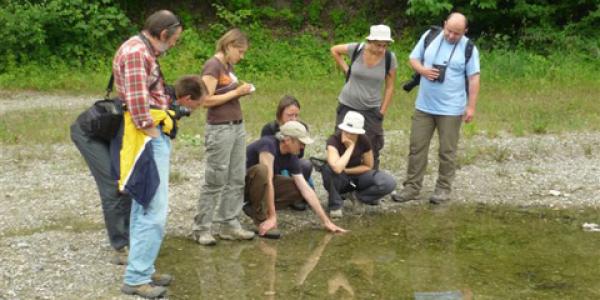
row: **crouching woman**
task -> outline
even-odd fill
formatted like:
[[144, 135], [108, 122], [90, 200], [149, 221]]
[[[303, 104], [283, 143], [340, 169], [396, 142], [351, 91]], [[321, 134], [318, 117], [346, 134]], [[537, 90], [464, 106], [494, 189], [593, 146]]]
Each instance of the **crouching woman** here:
[[343, 198], [340, 194], [349, 193], [350, 197], [359, 202], [371, 205], [378, 205], [380, 199], [394, 190], [396, 186], [394, 178], [389, 174], [383, 171], [373, 170], [374, 161], [371, 143], [365, 134], [364, 125], [364, 117], [356, 111], [348, 111], [343, 120], [337, 127], [341, 130], [327, 139], [327, 161], [322, 170], [323, 183], [329, 194], [328, 203], [330, 216], [334, 218], [342, 217]]

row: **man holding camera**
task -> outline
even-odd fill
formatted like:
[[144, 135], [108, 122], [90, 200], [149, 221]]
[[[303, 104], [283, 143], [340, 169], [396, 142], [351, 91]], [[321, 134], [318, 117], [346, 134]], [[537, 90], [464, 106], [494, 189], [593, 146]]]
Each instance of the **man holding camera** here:
[[[464, 35], [467, 31], [468, 22], [465, 16], [459, 13], [452, 13], [446, 20], [442, 31], [425, 47], [425, 41], [430, 31], [424, 33], [410, 55], [410, 63], [412, 67], [420, 76], [420, 87], [416, 101], [416, 108], [412, 120], [407, 172], [407, 177], [403, 184], [404, 188], [400, 193], [394, 193], [391, 198], [395, 201], [402, 202], [416, 199], [422, 187], [423, 178], [426, 170], [430, 141], [436, 128], [439, 136], [439, 171], [434, 193], [428, 200], [433, 204], [437, 204], [450, 200], [451, 185], [455, 174], [456, 164], [456, 152], [462, 120], [467, 123], [471, 121], [474, 115], [480, 83], [479, 52]], [[471, 54], [465, 56], [467, 50]]]
[[[119, 188], [127, 191], [135, 201], [132, 201], [130, 223], [130, 237], [128, 262], [121, 291], [126, 294], [137, 295], [147, 298], [156, 298], [167, 293], [165, 286], [171, 282], [172, 276], [156, 273], [154, 264], [159, 252], [163, 238], [168, 209], [169, 158], [171, 150], [170, 137], [174, 136], [175, 122], [167, 111], [174, 99], [167, 91], [157, 58], [174, 46], [183, 29], [178, 17], [166, 9], [151, 14], [146, 20], [142, 32], [123, 43], [118, 50], [113, 60], [114, 83], [119, 96], [126, 104], [128, 110], [124, 116], [123, 146], [121, 150], [120, 176]], [[134, 149], [142, 149], [135, 156], [134, 164], [127, 176], [123, 176], [123, 168], [131, 164], [123, 164], [123, 155], [126, 145], [128, 150], [139, 145], [140, 139], [144, 145]], [[178, 99], [179, 104], [193, 108], [199, 105], [202, 99], [197, 99], [192, 106], [191, 99]]]

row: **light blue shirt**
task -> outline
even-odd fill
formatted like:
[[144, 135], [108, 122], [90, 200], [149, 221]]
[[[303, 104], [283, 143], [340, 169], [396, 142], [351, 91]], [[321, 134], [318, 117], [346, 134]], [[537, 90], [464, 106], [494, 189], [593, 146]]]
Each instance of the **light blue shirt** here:
[[422, 36], [417, 44], [410, 54], [409, 59], [415, 59], [422, 60], [425, 67], [431, 68], [433, 64], [447, 65], [444, 82], [442, 83], [431, 81], [421, 75], [420, 86], [415, 106], [419, 110], [430, 114], [455, 116], [464, 114], [467, 98], [465, 83], [465, 68], [467, 76], [471, 76], [480, 73], [480, 65], [478, 49], [474, 46], [470, 60], [465, 66], [465, 51], [468, 39], [467, 37], [463, 36], [456, 45], [453, 55], [451, 53], [456, 44], [451, 44], [443, 38], [443, 31], [434, 39], [431, 42], [424, 52], [424, 40], [429, 30], [422, 35]]

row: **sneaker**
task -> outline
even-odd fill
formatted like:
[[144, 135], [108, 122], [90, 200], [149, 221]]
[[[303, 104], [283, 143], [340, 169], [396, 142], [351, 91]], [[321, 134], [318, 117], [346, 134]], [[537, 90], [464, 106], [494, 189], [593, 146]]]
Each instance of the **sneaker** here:
[[410, 190], [404, 189], [399, 193], [395, 191], [391, 193], [391, 199], [396, 202], [405, 202], [413, 200], [416, 200], [418, 196], [418, 192], [408, 191]]
[[222, 239], [227, 240], [249, 240], [253, 239], [255, 235], [254, 232], [246, 230], [242, 228], [234, 228], [230, 226], [221, 226], [218, 236]]
[[143, 298], [154, 298], [163, 297], [167, 293], [167, 289], [162, 286], [154, 286], [150, 284], [144, 284], [135, 286], [124, 284], [121, 288], [121, 292], [128, 295], [137, 295]]
[[193, 233], [193, 239], [198, 243], [205, 246], [209, 246], [216, 245], [216, 240], [213, 236], [210, 231], [199, 231], [195, 230]]
[[335, 210], [330, 210], [329, 214], [332, 219], [338, 219], [343, 217], [343, 214], [342, 209], [333, 209]]
[[440, 204], [444, 202], [446, 202], [450, 200], [450, 191], [442, 189], [436, 189], [429, 199], [430, 204]]
[[114, 251], [114, 255], [111, 259], [111, 263], [115, 265], [127, 265], [128, 253], [128, 247], [126, 246], [122, 248]]
[[173, 278], [172, 276], [168, 274], [164, 274], [158, 273], [155, 272], [151, 277], [152, 283], [153, 285], [158, 286], [167, 286], [172, 282]]

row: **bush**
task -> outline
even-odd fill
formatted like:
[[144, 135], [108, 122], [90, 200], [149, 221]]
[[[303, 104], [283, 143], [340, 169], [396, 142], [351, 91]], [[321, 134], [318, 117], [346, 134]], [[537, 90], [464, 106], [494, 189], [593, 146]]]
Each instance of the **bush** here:
[[44, 62], [52, 57], [65, 61], [68, 65], [79, 66], [95, 62], [97, 58], [104, 58], [112, 53], [117, 45], [130, 33], [131, 23], [122, 11], [108, 0], [97, 1], [71, 0], [50, 0], [33, 3], [26, 1], [8, 0], [6, 5], [0, 8], [0, 22], [3, 26], [3, 41], [0, 45], [0, 72], [5, 71], [7, 66], [32, 62]]

